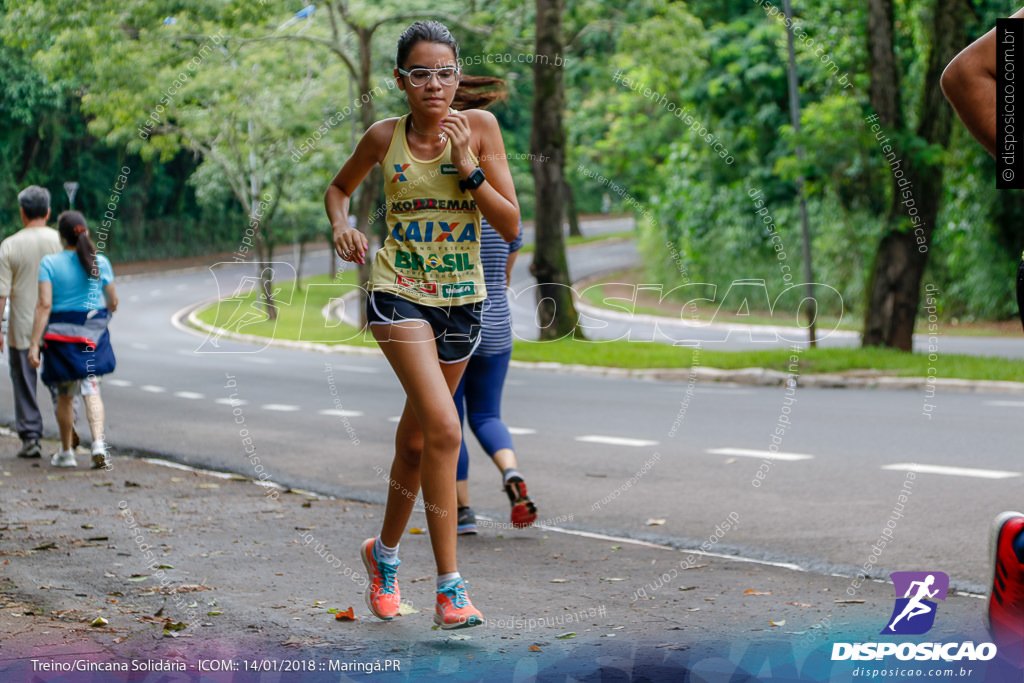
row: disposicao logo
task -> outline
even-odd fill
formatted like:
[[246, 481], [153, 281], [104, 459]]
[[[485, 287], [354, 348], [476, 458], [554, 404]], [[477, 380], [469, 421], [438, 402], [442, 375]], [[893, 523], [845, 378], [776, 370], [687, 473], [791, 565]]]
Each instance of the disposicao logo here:
[[[932, 600], [946, 600], [949, 584], [949, 576], [942, 572], [895, 572], [889, 575], [893, 581], [896, 598], [894, 609], [880, 635], [920, 635], [928, 632], [934, 625], [938, 604]], [[911, 643], [833, 643], [831, 660], [880, 660], [893, 654], [900, 660], [988, 661], [996, 656], [997, 649], [994, 643], [975, 643], [968, 641], [963, 643], [953, 642], [943, 643], [933, 642]]]
[[942, 572], [896, 572], [889, 574], [893, 581], [897, 599], [888, 624], [880, 633], [884, 635], [921, 635], [930, 630], [934, 624], [937, 610], [937, 603], [931, 600], [946, 600], [949, 583], [949, 576]]

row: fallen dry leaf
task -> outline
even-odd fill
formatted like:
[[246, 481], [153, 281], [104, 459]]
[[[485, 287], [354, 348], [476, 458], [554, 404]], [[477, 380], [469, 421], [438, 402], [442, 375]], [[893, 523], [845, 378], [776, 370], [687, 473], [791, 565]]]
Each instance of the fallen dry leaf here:
[[786, 620], [772, 621], [770, 620], [769, 622], [771, 626], [784, 626], [786, 622]]
[[343, 611], [339, 611], [334, 615], [336, 620], [341, 621], [354, 621], [358, 619], [354, 614], [353, 607], [350, 606], [347, 610]]
[[758, 595], [756, 596], [772, 595], [772, 591], [758, 591], [753, 589], [749, 589], [744, 591], [744, 595]]
[[688, 566], [684, 568], [686, 570], [703, 568], [708, 566], [707, 562], [706, 564], [692, 565], [694, 566]]
[[534, 652], [542, 652], [542, 648], [535, 646], [537, 645], [531, 645], [528, 649], [529, 651]]
[[833, 602], [839, 604], [862, 604], [866, 601], [862, 599], [838, 599]]
[[423, 531], [418, 528], [414, 527], [409, 529], [409, 533], [415, 535], [423, 534]]
[[800, 607], [804, 607], [808, 608], [813, 606], [812, 604], [799, 602], [788, 602], [784, 604], [791, 605]]
[[552, 579], [548, 582], [553, 583], [567, 583], [568, 581], [567, 579], [561, 578], [554, 578], [556, 579]]
[[650, 518], [644, 523], [649, 526], [658, 525], [662, 525], [666, 524], [667, 520], [663, 518]]

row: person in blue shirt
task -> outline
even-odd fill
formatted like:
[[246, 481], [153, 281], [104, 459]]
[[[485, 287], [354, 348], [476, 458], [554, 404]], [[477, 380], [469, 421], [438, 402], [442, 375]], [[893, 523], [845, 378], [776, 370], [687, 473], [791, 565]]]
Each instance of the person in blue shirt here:
[[[500, 414], [502, 392], [512, 352], [511, 316], [506, 295], [508, 280], [518, 251], [522, 245], [521, 233], [510, 243], [506, 243], [484, 219], [481, 224], [481, 259], [488, 295], [482, 308], [481, 339], [470, 359], [454, 397], [461, 421], [464, 414], [468, 416], [469, 427], [502, 475], [503, 486], [511, 504], [510, 524], [519, 529], [530, 525], [537, 519], [537, 507], [528, 495], [525, 481], [520, 473], [510, 433]], [[458, 506], [457, 529], [460, 535], [477, 534], [477, 522], [474, 511], [469, 506], [468, 479], [469, 459], [466, 443], [463, 437], [457, 471], [457, 494]]]
[[[39, 279], [39, 294], [29, 355], [30, 364], [37, 368], [41, 365], [40, 350], [48, 322], [69, 322], [81, 325], [89, 318], [107, 316], [116, 310], [118, 303], [111, 264], [105, 256], [97, 254], [89, 235], [85, 219], [80, 212], [68, 211], [58, 216], [58, 229], [64, 248], [62, 252], [45, 256], [40, 264]], [[73, 397], [82, 393], [92, 434], [92, 468], [110, 469], [109, 456], [104, 433], [104, 409], [99, 390], [99, 377], [91, 374], [83, 379], [56, 383], [58, 398], [57, 415], [62, 448], [50, 461], [56, 467], [77, 467], [72, 444], [74, 420]]]

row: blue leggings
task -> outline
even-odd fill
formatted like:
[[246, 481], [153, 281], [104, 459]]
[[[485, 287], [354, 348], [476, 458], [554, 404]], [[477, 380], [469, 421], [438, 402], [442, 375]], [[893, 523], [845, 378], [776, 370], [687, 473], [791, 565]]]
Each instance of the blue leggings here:
[[[461, 422], [467, 411], [469, 425], [480, 444], [490, 457], [503, 448], [514, 449], [510, 433], [500, 417], [502, 391], [511, 355], [510, 350], [501, 354], [490, 356], [471, 356], [454, 398]], [[457, 470], [457, 481], [468, 479], [469, 459], [466, 443], [463, 436]]]

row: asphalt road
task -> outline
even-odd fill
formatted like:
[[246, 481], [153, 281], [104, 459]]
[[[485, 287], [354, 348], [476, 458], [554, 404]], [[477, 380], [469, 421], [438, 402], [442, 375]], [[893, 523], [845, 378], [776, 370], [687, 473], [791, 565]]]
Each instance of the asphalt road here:
[[[787, 399], [786, 389], [648, 382], [512, 369], [505, 390], [504, 414], [514, 431], [521, 464], [544, 520], [560, 520], [560, 525], [653, 539], [693, 547], [708, 539], [729, 515], [739, 516], [739, 528], [715, 540], [716, 550], [798, 564], [810, 569], [848, 573], [872, 557], [872, 546], [892, 519], [886, 547], [876, 554], [875, 565], [890, 570], [939, 570], [949, 573], [957, 587], [980, 590], [984, 588], [988, 523], [998, 511], [1024, 506], [1016, 430], [1024, 403], [981, 394], [949, 393], [926, 398], [923, 391], [798, 390]], [[212, 272], [203, 269], [120, 281], [121, 307], [112, 326], [119, 370], [104, 382], [110, 441], [122, 452], [140, 448], [192, 464], [255, 475], [245, 451], [251, 438], [264, 470], [277, 481], [330, 494], [382, 501], [387, 487], [375, 469], [390, 464], [394, 422], [404, 400], [397, 381], [382, 358], [250, 346], [225, 340], [217, 350], [169, 322], [177, 309], [215, 294]], [[494, 470], [473, 441], [472, 500], [476, 509], [503, 517], [507, 505]], [[589, 251], [593, 270], [618, 267], [626, 252], [621, 245], [580, 248], [572, 258]], [[902, 502], [907, 463], [978, 470], [918, 473]], [[218, 270], [221, 284], [251, 274], [251, 264]], [[13, 423], [12, 398], [0, 390], [0, 418]], [[767, 462], [761, 453], [774, 445], [781, 454]], [[647, 526], [647, 519], [665, 519], [664, 525]], [[772, 444], [777, 427], [783, 435]]]

